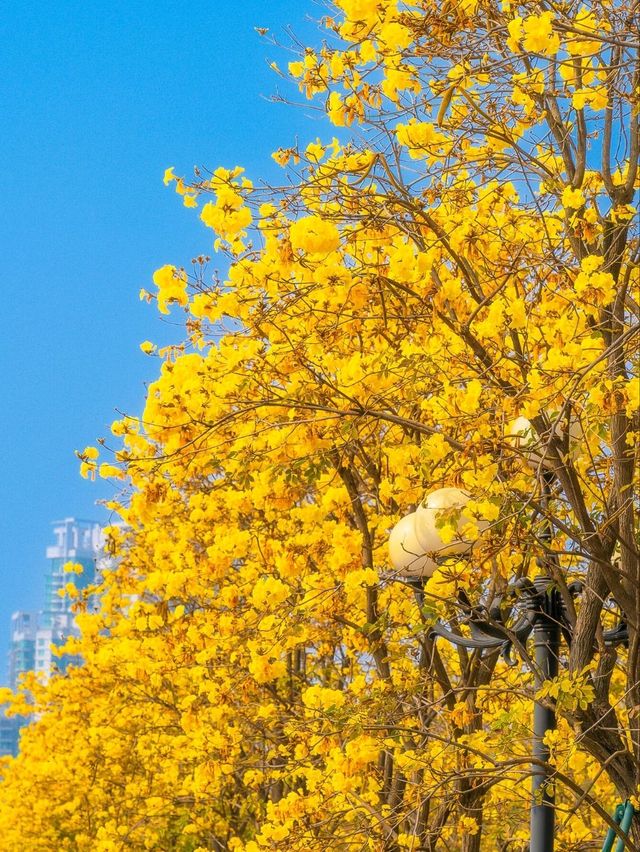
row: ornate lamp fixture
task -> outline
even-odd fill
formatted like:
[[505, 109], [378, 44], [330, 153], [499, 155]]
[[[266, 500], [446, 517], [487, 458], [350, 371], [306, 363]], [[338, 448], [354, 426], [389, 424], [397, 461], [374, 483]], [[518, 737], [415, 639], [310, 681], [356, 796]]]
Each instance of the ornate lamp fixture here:
[[[561, 637], [570, 646], [572, 638], [572, 626], [559, 590], [551, 577], [541, 574], [533, 580], [520, 579], [489, 609], [481, 605], [473, 605], [465, 592], [459, 591], [455, 602], [461, 613], [461, 622], [468, 626], [470, 635], [465, 637], [440, 621], [432, 626], [430, 636], [441, 637], [454, 644], [481, 653], [499, 651], [510, 664], [516, 664], [512, 654], [513, 648], [523, 651], [529, 638], [533, 634], [536, 689], [557, 676]], [[445, 488], [429, 493], [416, 510], [400, 520], [390, 534], [389, 545], [390, 560], [398, 578], [408, 583], [422, 596], [425, 582], [431, 577], [441, 561], [453, 556], [470, 556], [476, 539], [488, 525], [463, 512], [470, 499], [466, 493], [457, 488]], [[556, 728], [555, 713], [551, 707], [536, 701], [534, 705], [532, 780], [531, 833], [530, 852], [554, 852], [555, 803], [549, 763], [550, 751], [544, 740], [547, 732]], [[622, 617], [617, 626], [604, 632], [605, 645], [628, 644], [627, 626]], [[454, 537], [446, 542], [441, 534], [443, 516], [454, 531]], [[574, 598], [582, 592], [582, 583], [574, 582], [567, 587]], [[502, 604], [507, 600], [511, 614], [505, 620]], [[550, 527], [545, 536], [550, 540]], [[544, 559], [539, 566], [544, 570]]]
[[[428, 494], [414, 512], [402, 518], [392, 530], [389, 540], [390, 559], [399, 576], [408, 579], [429, 578], [437, 568], [439, 559], [469, 553], [477, 537], [488, 525], [486, 521], [479, 521], [463, 513], [470, 498], [464, 491], [456, 488], [442, 488]], [[454, 529], [453, 539], [446, 541], [442, 538], [442, 519], [449, 520]]]

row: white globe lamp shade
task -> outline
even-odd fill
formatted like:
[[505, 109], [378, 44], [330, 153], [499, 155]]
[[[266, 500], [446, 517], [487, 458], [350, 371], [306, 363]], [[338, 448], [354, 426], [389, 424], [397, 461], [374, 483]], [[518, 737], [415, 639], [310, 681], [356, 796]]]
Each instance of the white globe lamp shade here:
[[532, 445], [536, 442], [537, 437], [531, 423], [527, 418], [520, 416], [508, 424], [506, 428], [505, 437], [508, 444], [517, 449], [522, 449]]
[[[552, 463], [545, 455], [544, 446], [548, 438], [549, 432], [540, 440], [528, 418], [521, 416], [507, 424], [505, 435], [505, 441], [513, 448], [524, 453], [525, 459], [531, 467], [536, 468], [541, 465], [545, 468], [549, 469], [553, 467]], [[569, 437], [570, 445], [579, 441], [582, 436], [582, 432], [579, 421], [572, 417], [569, 427]], [[555, 435], [562, 439], [566, 432], [561, 424], [557, 424], [554, 431]]]
[[412, 578], [426, 578], [431, 577], [437, 567], [436, 562], [425, 554], [425, 549], [421, 547], [415, 533], [415, 513], [411, 513], [400, 520], [391, 531], [389, 538], [389, 554], [392, 567], [402, 576]]
[[[457, 488], [442, 488], [429, 493], [415, 511], [415, 532], [418, 543], [425, 552], [436, 557], [445, 557], [463, 554], [471, 550], [479, 534], [487, 528], [489, 522], [476, 519], [459, 511], [465, 507], [469, 500], [469, 495]], [[455, 535], [452, 541], [444, 541], [438, 523], [444, 520], [443, 514], [459, 510], [455, 520]], [[476, 535], [468, 536], [468, 527], [475, 527]]]

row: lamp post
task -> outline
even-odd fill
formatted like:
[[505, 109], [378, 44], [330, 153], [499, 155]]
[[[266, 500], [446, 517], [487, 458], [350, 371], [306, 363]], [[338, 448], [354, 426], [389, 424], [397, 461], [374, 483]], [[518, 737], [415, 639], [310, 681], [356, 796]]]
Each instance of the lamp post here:
[[[513, 645], [522, 649], [533, 635], [535, 684], [537, 692], [544, 682], [557, 677], [561, 636], [570, 644], [571, 626], [563, 600], [552, 578], [542, 573], [533, 580], [521, 579], [507, 592], [521, 601], [523, 613], [509, 625], [503, 619], [499, 601], [488, 611], [483, 606], [473, 606], [464, 592], [459, 592], [457, 601], [471, 636], [461, 636], [439, 621], [431, 627], [430, 636], [443, 638], [456, 645], [481, 652], [499, 650], [508, 662], [513, 663], [511, 656]], [[442, 559], [454, 555], [469, 555], [474, 544], [464, 536], [474, 522], [480, 533], [488, 524], [475, 521], [463, 513], [469, 497], [458, 489], [447, 488], [436, 491], [428, 495], [416, 511], [401, 519], [391, 532], [389, 542], [390, 560], [398, 575], [422, 594], [424, 583], [434, 572]], [[554, 852], [555, 803], [549, 764], [550, 752], [545, 742], [545, 735], [556, 728], [555, 711], [546, 703], [535, 701], [533, 717], [532, 770], [532, 798], [530, 820], [530, 852]], [[446, 511], [454, 513], [456, 537], [450, 542], [444, 542], [439, 534], [438, 521]], [[604, 631], [605, 645], [628, 643], [628, 630], [622, 620], [615, 629]], [[568, 587], [574, 597], [582, 591], [582, 583], [576, 582]], [[550, 541], [550, 527], [544, 537]], [[544, 569], [545, 561], [538, 565]]]

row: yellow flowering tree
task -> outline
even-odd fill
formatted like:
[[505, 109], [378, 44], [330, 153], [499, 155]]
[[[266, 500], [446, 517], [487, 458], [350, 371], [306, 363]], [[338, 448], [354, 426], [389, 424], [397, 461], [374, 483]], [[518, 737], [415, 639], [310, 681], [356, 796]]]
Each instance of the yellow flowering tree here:
[[[214, 248], [228, 257], [228, 272], [218, 281], [203, 255], [190, 270], [168, 264], [154, 273], [154, 291], [142, 295], [185, 323], [185, 345], [158, 350], [149, 340], [141, 348], [163, 362], [140, 415], [113, 424], [116, 445], [81, 452], [82, 474], [125, 478], [125, 494], [110, 506], [123, 522], [109, 531], [117, 566], [103, 580], [100, 612], [77, 610], [83, 637], [66, 647], [85, 663], [47, 685], [25, 683], [39, 718], [23, 735], [19, 758], [6, 764], [0, 789], [0, 836], [6, 850], [419, 850], [527, 850], [533, 683], [530, 665], [511, 667], [497, 655], [434, 643], [429, 630], [438, 617], [464, 633], [458, 593], [489, 606], [517, 579], [548, 571], [563, 598], [573, 641], [562, 650], [561, 674], [536, 695], [558, 711], [559, 728], [547, 737], [558, 809], [557, 848], [569, 852], [602, 836], [613, 804], [638, 793], [640, 680], [637, 528], [634, 516], [637, 412], [638, 240], [634, 203], [638, 187], [638, 80], [631, 6], [608, 2], [546, 6], [539, 2], [340, 0], [324, 25], [323, 47], [309, 47], [288, 68], [292, 78], [340, 130], [273, 154], [287, 172], [282, 190], [252, 183], [238, 166], [189, 181], [168, 168], [164, 178], [214, 233]], [[387, 552], [389, 529], [431, 490], [455, 486], [470, 495], [472, 554], [442, 560], [418, 597], [394, 576]], [[607, 646], [602, 632], [622, 619], [628, 628], [629, 648]], [[458, 519], [445, 512], [438, 520], [444, 540], [452, 541]]]

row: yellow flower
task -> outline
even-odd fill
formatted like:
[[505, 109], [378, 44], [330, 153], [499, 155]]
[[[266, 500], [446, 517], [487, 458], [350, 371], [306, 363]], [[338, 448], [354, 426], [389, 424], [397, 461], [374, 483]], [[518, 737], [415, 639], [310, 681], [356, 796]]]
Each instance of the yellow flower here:
[[619, 205], [613, 208], [610, 215], [613, 222], [626, 222], [634, 218], [637, 213], [637, 208], [632, 205], [629, 204], [625, 205]]
[[381, 26], [379, 30], [379, 41], [386, 50], [391, 50], [396, 51], [407, 47], [410, 43], [412, 39], [411, 31], [406, 27], [396, 21], [392, 21]]
[[458, 397], [458, 406], [463, 413], [473, 414], [477, 413], [479, 400], [482, 393], [482, 383], [478, 380], [473, 378], [467, 385], [462, 396]]
[[442, 144], [448, 139], [434, 124], [426, 122], [416, 122], [412, 121], [405, 125], [401, 124], [397, 125], [395, 132], [399, 143], [409, 148], [409, 154], [412, 159], [427, 158], [433, 153], [442, 151]]
[[283, 661], [275, 659], [269, 654], [252, 653], [251, 660], [249, 664], [249, 671], [258, 684], [263, 684], [272, 681], [282, 676], [286, 673], [286, 665]]
[[519, 45], [523, 35], [523, 17], [518, 16], [509, 22], [507, 28], [509, 33], [509, 37], [506, 42], [509, 49], [515, 52], [519, 52]]
[[585, 312], [592, 316], [596, 316], [598, 312], [598, 307], [607, 304], [613, 299], [615, 292], [615, 283], [613, 277], [610, 273], [597, 271], [590, 273], [580, 271], [574, 281], [574, 291], [580, 298], [583, 304]]
[[[572, 32], [570, 37], [565, 40], [565, 47], [570, 56], [585, 57], [590, 56], [596, 53], [599, 49], [602, 43], [597, 37], [599, 31], [606, 28], [603, 23], [597, 20], [593, 12], [582, 6], [573, 23], [574, 29], [579, 32]], [[591, 34], [597, 38], [589, 38], [587, 33]]]
[[574, 108], [579, 110], [588, 105], [594, 110], [603, 110], [608, 104], [608, 94], [605, 87], [601, 86], [594, 88], [584, 88], [576, 89], [572, 96], [572, 104]]
[[159, 290], [157, 298], [158, 302], [158, 307], [161, 313], [166, 314], [170, 313], [167, 306], [172, 302], [184, 306], [188, 304], [188, 296], [186, 291], [187, 285], [186, 276], [184, 272], [171, 265], [165, 265], [153, 273], [153, 281]]
[[168, 186], [171, 181], [178, 180], [177, 176], [174, 173], [174, 167], [170, 167], [165, 170], [163, 177], [164, 186]]
[[553, 15], [551, 12], [545, 12], [540, 15], [531, 15], [526, 18], [523, 23], [524, 36], [522, 40], [522, 45], [525, 50], [546, 55], [552, 55], [558, 52], [560, 45], [560, 41], [558, 35], [554, 33], [552, 27]]
[[290, 160], [293, 155], [293, 149], [279, 149], [271, 154], [272, 159], [279, 165], [283, 167], [287, 166]]
[[462, 834], [472, 836], [478, 834], [479, 830], [478, 822], [474, 818], [466, 816], [461, 816], [458, 820], [458, 828]]
[[95, 477], [95, 473], [96, 467], [95, 463], [89, 462], [82, 462], [80, 466], [80, 475], [85, 479], [89, 478], [93, 480]]
[[336, 126], [344, 126], [347, 122], [345, 106], [340, 93], [336, 91], [332, 91], [329, 96], [327, 103], [327, 114], [331, 122]]
[[604, 257], [601, 255], [591, 255], [582, 259], [581, 264], [581, 270], [588, 274], [600, 269], [604, 261]]
[[300, 250], [310, 254], [327, 254], [338, 248], [340, 241], [340, 235], [336, 226], [331, 222], [318, 216], [308, 216], [297, 220], [290, 226], [290, 237], [292, 248], [296, 250]]
[[514, 329], [518, 330], [526, 328], [527, 320], [526, 306], [524, 300], [517, 297], [510, 302], [507, 308], [507, 313], [511, 316], [511, 320], [509, 326]]
[[585, 205], [585, 197], [583, 191], [580, 189], [575, 189], [570, 186], [566, 186], [562, 194], [562, 205], [567, 209], [572, 209], [576, 210]]
[[359, 53], [361, 61], [366, 64], [368, 63], [375, 62], [377, 58], [377, 52], [374, 43], [370, 40], [367, 39], [362, 42], [359, 47]]
[[320, 144], [319, 139], [315, 143], [311, 143], [307, 146], [306, 151], [307, 156], [314, 161], [318, 162], [322, 159], [324, 155], [326, 150], [324, 146]]
[[338, 4], [344, 11], [348, 19], [352, 21], [362, 21], [369, 24], [374, 23], [378, 15], [379, 0], [339, 0]]
[[318, 685], [314, 685], [307, 688], [302, 694], [302, 700], [305, 706], [311, 709], [318, 710], [329, 710], [333, 708], [340, 707], [344, 705], [346, 699], [344, 693], [338, 690]]
[[102, 478], [111, 478], [109, 477], [121, 478], [123, 477], [123, 473], [121, 469], [111, 464], [107, 463], [101, 463], [99, 470], [99, 476]]
[[287, 585], [275, 577], [266, 577], [257, 582], [252, 591], [251, 598], [253, 604], [256, 608], [260, 609], [266, 606], [276, 606], [288, 598], [291, 592]]
[[243, 205], [242, 197], [235, 193], [229, 191], [219, 193], [216, 203], [209, 202], [203, 207], [200, 217], [204, 224], [211, 228], [218, 234], [224, 238], [234, 238], [252, 223], [252, 215], [250, 209]]

